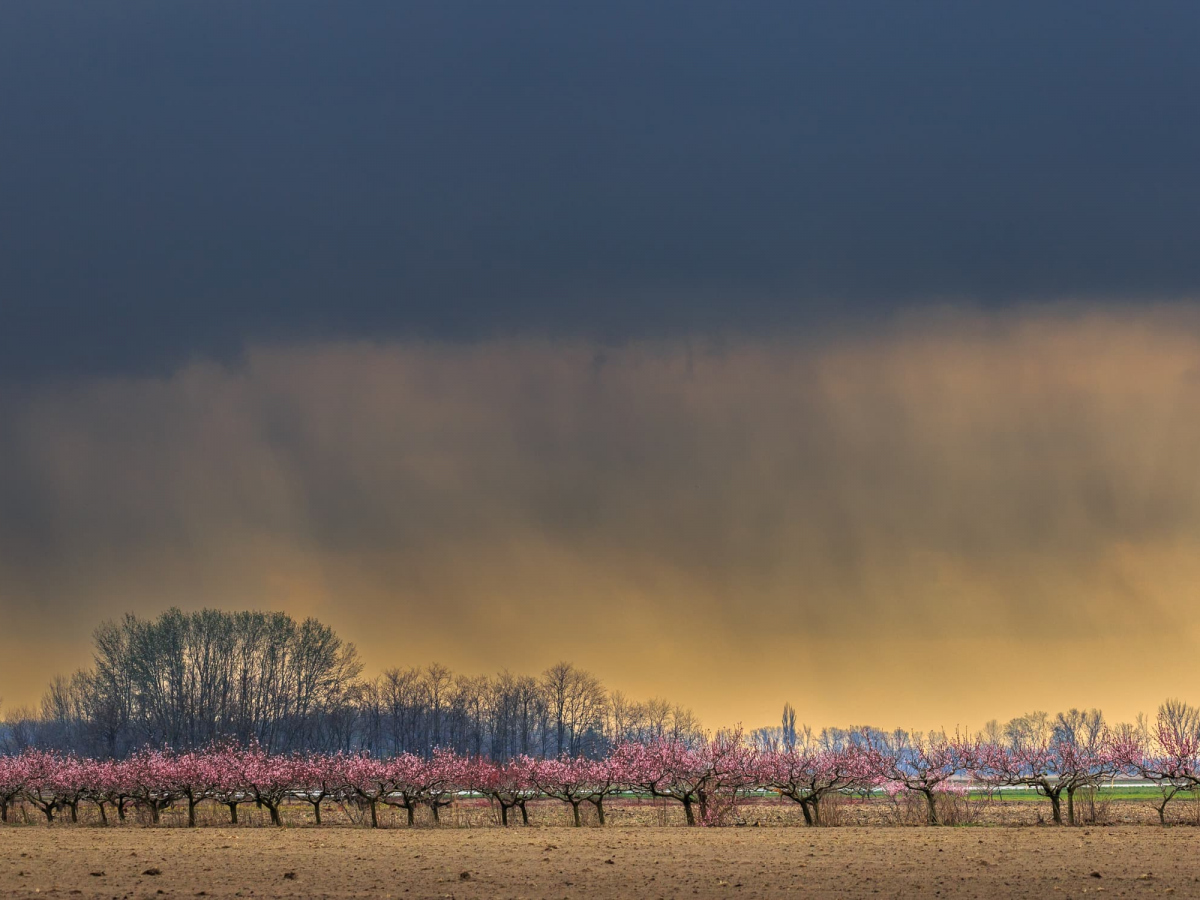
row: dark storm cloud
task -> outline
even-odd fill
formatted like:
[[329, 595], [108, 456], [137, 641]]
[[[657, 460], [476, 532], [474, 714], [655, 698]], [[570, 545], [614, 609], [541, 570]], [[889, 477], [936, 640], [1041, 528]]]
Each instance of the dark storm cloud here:
[[0, 5], [0, 377], [19, 380], [72, 372], [167, 372], [189, 357], [232, 354], [246, 343], [334, 336], [460, 338], [530, 333], [615, 338], [865, 320], [913, 304], [949, 299], [987, 305], [1069, 296], [1173, 298], [1200, 292], [1200, 119], [1195, 115], [1200, 7], [1193, 3], [715, 3], [433, 3], [195, 2], [13, 0]]

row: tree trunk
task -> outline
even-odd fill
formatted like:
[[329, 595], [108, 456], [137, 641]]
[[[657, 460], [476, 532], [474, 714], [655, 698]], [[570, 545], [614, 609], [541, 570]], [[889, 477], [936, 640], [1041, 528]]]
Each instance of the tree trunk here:
[[315, 823], [318, 827], [322, 824], [320, 806], [321, 800], [319, 799], [315, 801], [310, 801], [314, 808]]
[[603, 826], [606, 824], [605, 811], [603, 803], [603, 795], [598, 800], [593, 801], [597, 814], [599, 826]]
[[812, 812], [810, 809], [811, 800], [808, 798], [797, 800], [801, 808], [805, 821], [806, 826], [814, 826], [814, 820]]
[[187, 798], [188, 802], [188, 827], [196, 827], [195, 809], [197, 805], [198, 801], [194, 796], [189, 795]]
[[936, 806], [936, 800], [932, 790], [924, 790], [923, 793], [927, 801], [928, 817], [928, 824], [936, 827], [939, 823]]
[[1048, 794], [1052, 807], [1053, 822], [1058, 825], [1062, 825], [1061, 804], [1061, 798], [1058, 790]]
[[508, 826], [508, 808], [505, 804], [501, 803], [501, 810], [502, 826]]
[[67, 805], [70, 811], [70, 819], [73, 824], [78, 822], [77, 808], [78, 806], [78, 801], [67, 801]]
[[159, 825], [160, 817], [160, 809], [157, 801], [150, 801], [150, 807], [152, 819], [152, 824]]
[[272, 825], [281, 826], [282, 824], [279, 813], [278, 804], [264, 801], [263, 805], [267, 808], [270, 814], [270, 818]]
[[580, 811], [580, 800], [570, 800], [572, 806], [573, 814], [574, 827], [581, 827], [582, 823]]
[[8, 801], [0, 801], [0, 822], [4, 823], [8, 823]]
[[1072, 826], [1076, 825], [1074, 806], [1074, 795], [1075, 789], [1073, 786], [1068, 788], [1067, 792], [1068, 804], [1068, 823]]
[[528, 827], [529, 823], [529, 819], [526, 805], [525, 801], [521, 801], [519, 804], [522, 816], [522, 824]]
[[119, 797], [116, 803], [119, 821], [124, 822], [126, 818], [125, 806], [126, 806], [127, 799], [123, 797]]
[[230, 811], [231, 819], [231, 825], [238, 825], [238, 807], [239, 803], [235, 801], [226, 803]]
[[51, 824], [53, 820], [54, 809], [53, 804], [45, 804], [41, 807], [45, 817], [46, 815], [47, 824]]
[[690, 796], [682, 800], [685, 812], [686, 822], [688, 826], [694, 826], [696, 823]]
[[109, 824], [106, 811], [106, 803], [103, 801], [98, 801], [97, 804], [102, 825], [106, 826]]
[[1168, 791], [1163, 790], [1163, 801], [1161, 805], [1156, 805], [1155, 807], [1158, 813], [1161, 825], [1166, 825], [1165, 814], [1165, 809], [1167, 805], [1174, 796], [1178, 789], [1174, 788]]

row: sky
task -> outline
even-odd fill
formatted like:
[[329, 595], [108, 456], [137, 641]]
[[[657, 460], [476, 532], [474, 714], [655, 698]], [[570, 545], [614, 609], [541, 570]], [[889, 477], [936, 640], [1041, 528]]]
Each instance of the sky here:
[[50, 676], [87, 663], [89, 633], [105, 617], [204, 606], [280, 609], [321, 618], [359, 646], [369, 671], [439, 660], [465, 672], [532, 671], [569, 658], [631, 694], [680, 700], [712, 724], [770, 724], [786, 700], [810, 723], [953, 728], [1040, 709], [1095, 705], [1122, 719], [1174, 695], [1200, 700], [1196, 604], [1200, 551], [1200, 118], [1194, 116], [1200, 10], [1194, 3], [716, 2], [600, 3], [198, 2], [11, 0], [0, 12], [0, 612], [2, 708], [35, 703]]

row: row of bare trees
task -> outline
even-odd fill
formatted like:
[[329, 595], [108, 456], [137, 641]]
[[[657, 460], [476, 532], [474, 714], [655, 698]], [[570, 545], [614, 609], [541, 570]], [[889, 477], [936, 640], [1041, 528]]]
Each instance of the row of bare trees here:
[[364, 678], [355, 647], [312, 618], [299, 623], [284, 613], [202, 611], [187, 613], [173, 609], [150, 621], [133, 616], [101, 625], [94, 634], [93, 666], [53, 680], [38, 711], [12, 710], [0, 729], [0, 752], [16, 752], [31, 746], [117, 760], [146, 745], [188, 749], [230, 740], [244, 746], [253, 743], [273, 751], [369, 752], [385, 755], [409, 753], [427, 757], [438, 747], [473, 756], [504, 759], [519, 755], [542, 757], [601, 755], [618, 740], [694, 739], [700, 726], [690, 711], [659, 698], [637, 703], [618, 691], [608, 691], [596, 676], [563, 661], [537, 676], [501, 672], [495, 676], [466, 676], [439, 665], [388, 669], [376, 678]]

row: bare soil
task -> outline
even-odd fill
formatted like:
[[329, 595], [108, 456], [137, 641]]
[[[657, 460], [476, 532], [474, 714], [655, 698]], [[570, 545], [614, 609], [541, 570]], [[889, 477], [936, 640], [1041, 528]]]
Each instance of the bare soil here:
[[121, 827], [21, 826], [0, 828], [0, 894], [17, 897], [74, 896], [101, 898], [184, 897], [251, 897], [538, 898], [584, 897], [611, 898], [836, 896], [841, 897], [1101, 897], [1200, 896], [1200, 829], [1152, 826], [911, 828], [893, 827], [689, 829], [648, 825], [577, 829], [557, 827], [365, 829], [345, 826], [270, 828], [257, 827], [151, 828], [128, 825]]

